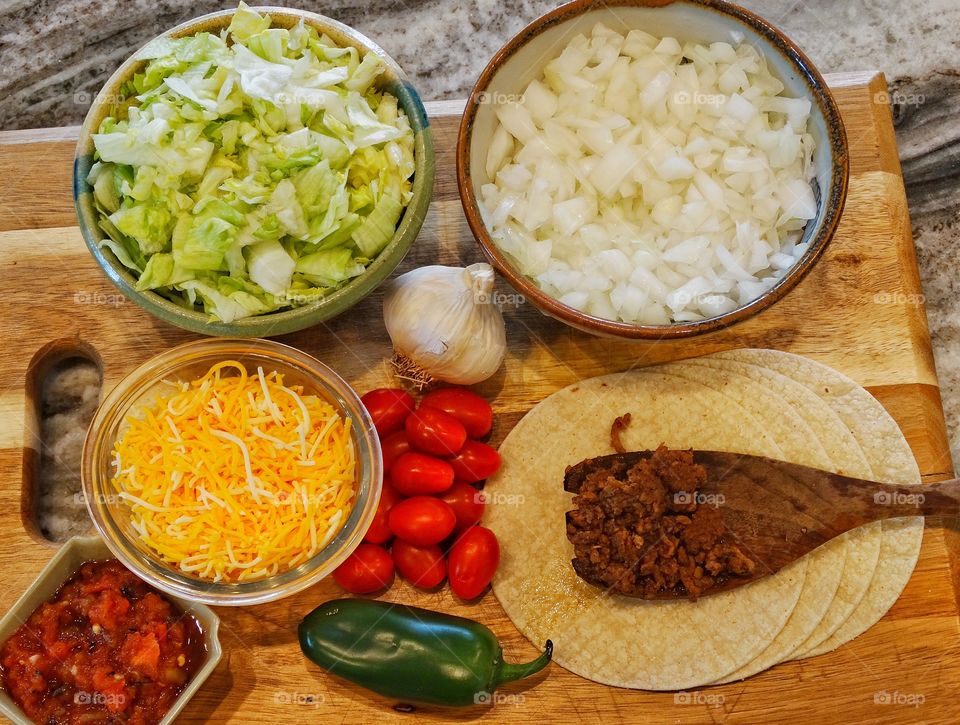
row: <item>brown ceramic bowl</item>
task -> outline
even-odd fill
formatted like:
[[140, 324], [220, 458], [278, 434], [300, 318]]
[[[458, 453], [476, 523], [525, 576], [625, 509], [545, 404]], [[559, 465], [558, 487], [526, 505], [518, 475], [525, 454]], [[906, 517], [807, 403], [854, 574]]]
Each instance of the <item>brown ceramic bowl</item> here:
[[[469, 225], [488, 261], [518, 290], [540, 310], [580, 330], [601, 335], [650, 340], [686, 337], [718, 330], [756, 315], [786, 295], [816, 264], [837, 228], [846, 196], [849, 171], [847, 139], [837, 106], [822, 77], [802, 51], [780, 31], [750, 11], [719, 0], [610, 0], [602, 5], [589, 0], [575, 0], [535, 20], [507, 43], [485, 67], [468, 99], [459, 132], [457, 148], [457, 176], [461, 199]], [[497, 122], [493, 105], [486, 100], [520, 95], [532, 79], [541, 76], [543, 66], [576, 34], [589, 31], [598, 20], [621, 32], [638, 27], [653, 35], [676, 37], [680, 40], [735, 42], [739, 37], [756, 47], [793, 97], [807, 97], [811, 102], [810, 129], [816, 141], [814, 190], [818, 203], [818, 214], [806, 224], [803, 239], [810, 247], [777, 283], [759, 297], [727, 313], [703, 320], [662, 325], [639, 325], [595, 317], [559, 302], [517, 271], [509, 259], [495, 245], [481, 217], [477, 192], [487, 181], [484, 160]]]

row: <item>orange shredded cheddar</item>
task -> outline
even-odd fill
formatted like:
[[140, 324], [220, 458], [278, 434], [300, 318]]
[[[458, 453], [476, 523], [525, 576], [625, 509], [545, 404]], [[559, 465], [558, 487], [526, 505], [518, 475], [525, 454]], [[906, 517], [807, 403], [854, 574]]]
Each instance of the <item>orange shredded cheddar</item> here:
[[283, 375], [258, 368], [255, 375], [237, 361], [224, 361], [212, 367], [202, 378], [191, 382], [165, 382], [170, 390], [124, 419], [124, 430], [114, 446], [114, 489], [131, 506], [131, 524], [143, 541], [165, 561], [194, 576], [213, 581], [251, 581], [295, 568], [319, 552], [341, 529], [355, 504], [355, 456], [350, 423], [330, 403], [296, 385], [284, 386]]

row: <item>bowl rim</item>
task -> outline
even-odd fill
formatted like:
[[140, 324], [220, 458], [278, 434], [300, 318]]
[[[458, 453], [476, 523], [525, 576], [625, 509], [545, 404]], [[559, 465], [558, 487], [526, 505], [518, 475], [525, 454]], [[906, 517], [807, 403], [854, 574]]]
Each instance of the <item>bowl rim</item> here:
[[[376, 512], [383, 485], [382, 453], [373, 421], [357, 393], [336, 371], [307, 353], [289, 345], [266, 339], [207, 337], [181, 344], [151, 357], [126, 374], [101, 401], [86, 432], [81, 457], [81, 485], [87, 509], [97, 533], [116, 557], [128, 568], [151, 585], [171, 596], [215, 606], [244, 606], [282, 599], [309, 588], [327, 576], [359, 546]], [[106, 439], [104, 429], [116, 418], [122, 419], [130, 410], [128, 398], [159, 382], [165, 374], [185, 363], [200, 361], [188, 359], [190, 355], [242, 356], [251, 354], [264, 356], [302, 370], [321, 381], [333, 397], [340, 397], [359, 414], [359, 419], [335, 400], [331, 402], [342, 414], [351, 417], [355, 434], [369, 446], [369, 462], [357, 454], [358, 500], [367, 475], [370, 479], [364, 500], [356, 503], [336, 536], [312, 557], [298, 566], [266, 578], [231, 584], [234, 590], [223, 592], [216, 589], [220, 584], [180, 574], [154, 554], [142, 552], [109, 511], [111, 505], [100, 495], [109, 484], [100, 480], [99, 460], [105, 446], [107, 455], [114, 441]], [[330, 551], [334, 552], [320, 561], [315, 561]]]
[[[664, 340], [690, 337], [720, 330], [752, 317], [781, 299], [805, 277], [824, 253], [840, 222], [849, 184], [849, 149], [844, 125], [836, 102], [823, 77], [804, 53], [787, 35], [757, 14], [724, 0], [610, 0], [600, 6], [592, 0], [573, 0], [535, 19], [508, 41], [488, 62], [468, 95], [458, 132], [456, 151], [456, 172], [461, 201], [468, 224], [484, 256], [512, 286], [533, 300], [534, 304], [549, 315], [578, 329], [600, 335], [638, 340]], [[590, 315], [560, 302], [518, 271], [493, 241], [482, 219], [471, 176], [470, 154], [473, 129], [481, 99], [494, 76], [526, 43], [549, 28], [563, 23], [593, 10], [621, 6], [648, 8], [664, 7], [675, 4], [684, 4], [730, 17], [771, 42], [802, 77], [810, 91], [811, 101], [819, 106], [826, 122], [831, 162], [829, 196], [820, 197], [825, 209], [823, 221], [806, 252], [777, 283], [753, 300], [729, 312], [702, 320], [661, 325], [635, 324], [605, 319]]]
[[79, 228], [89, 250], [104, 274], [126, 297], [159, 319], [189, 331], [211, 336], [248, 337], [287, 334], [321, 322], [344, 312], [369, 294], [387, 278], [401, 262], [415, 241], [424, 222], [432, 199], [435, 174], [435, 155], [429, 119], [422, 101], [403, 69], [381, 46], [352, 27], [319, 13], [291, 8], [264, 5], [250, 8], [292, 24], [301, 20], [333, 36], [338, 43], [352, 45], [363, 53], [373, 52], [381, 58], [401, 88], [399, 101], [410, 117], [415, 136], [413, 194], [389, 243], [367, 267], [364, 273], [317, 300], [299, 306], [245, 318], [228, 323], [212, 319], [207, 313], [182, 307], [152, 290], [135, 290], [137, 279], [109, 251], [98, 246], [106, 235], [99, 235], [96, 214], [84, 208], [81, 197], [92, 192], [81, 172], [81, 159], [88, 154], [93, 122], [102, 108], [107, 107], [114, 88], [145, 62], [139, 56], [145, 48], [163, 38], [183, 37], [207, 30], [213, 22], [223, 29], [236, 12], [235, 8], [207, 13], [174, 26], [147, 41], [128, 56], [106, 81], [94, 99], [81, 125], [73, 164], [72, 193]]
[[[160, 721], [158, 725], [170, 725], [213, 672], [222, 658], [223, 651], [219, 636], [220, 619], [217, 613], [204, 604], [164, 592], [166, 596], [184, 612], [193, 615], [200, 624], [207, 650], [207, 657], [191, 678]], [[102, 550], [114, 558], [104, 539], [98, 535], [75, 535], [62, 542], [48, 561], [14, 603], [0, 619], [0, 630], [11, 624], [22, 625], [37, 607], [22, 616], [21, 609], [27, 607], [38, 591], [51, 588], [43, 585], [59, 570], [62, 561], [76, 555], [82, 562], [102, 560], [102, 556], [97, 558], [92, 552]], [[0, 690], [0, 713], [18, 725], [30, 725], [32, 722], [7, 692]], [[73, 567], [42, 601], [47, 601], [78, 569]]]

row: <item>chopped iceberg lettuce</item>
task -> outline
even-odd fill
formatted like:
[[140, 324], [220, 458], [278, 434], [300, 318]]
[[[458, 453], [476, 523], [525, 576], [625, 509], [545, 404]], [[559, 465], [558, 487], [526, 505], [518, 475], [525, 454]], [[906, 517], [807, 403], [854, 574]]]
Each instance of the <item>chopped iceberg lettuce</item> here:
[[154, 290], [186, 308], [199, 307], [224, 323], [306, 303], [320, 298], [364, 270], [391, 240], [412, 192], [414, 138], [409, 121], [394, 96], [376, 88], [385, 66], [378, 56], [339, 46], [304, 22], [291, 29], [271, 27], [271, 19], [241, 2], [226, 32], [154, 41], [137, 55], [146, 65], [123, 87], [124, 99], [93, 135], [96, 157], [88, 177], [106, 239], [100, 244], [137, 275], [137, 290]]

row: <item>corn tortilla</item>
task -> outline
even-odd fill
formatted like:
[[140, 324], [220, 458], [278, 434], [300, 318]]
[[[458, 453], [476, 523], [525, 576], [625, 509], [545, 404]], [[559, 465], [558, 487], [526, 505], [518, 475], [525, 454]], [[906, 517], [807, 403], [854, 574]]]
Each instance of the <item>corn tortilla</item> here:
[[568, 670], [604, 684], [652, 690], [695, 688], [727, 675], [753, 660], [774, 640], [789, 618], [801, 594], [807, 557], [769, 577], [730, 592], [690, 601], [651, 602], [609, 594], [580, 580], [570, 563], [574, 551], [565, 534], [565, 512], [572, 508], [571, 495], [562, 490], [564, 468], [585, 458], [611, 452], [610, 427], [614, 418], [629, 411], [633, 420], [621, 437], [628, 450], [652, 449], [662, 442], [669, 446], [727, 450], [771, 457], [783, 457], [775, 437], [715, 391], [647, 370], [585, 380], [558, 392], [537, 405], [518, 423], [499, 449], [504, 463], [499, 473], [486, 484], [490, 502], [484, 520], [501, 541], [501, 563], [493, 583], [494, 592], [518, 629], [533, 642], [554, 641], [554, 660]]
[[681, 689], [744, 678], [787, 658], [809, 656], [838, 647], [876, 622], [898, 597], [916, 564], [922, 532], [922, 519], [903, 519], [858, 530], [823, 547], [778, 574], [735, 590], [691, 602], [650, 602], [608, 594], [578, 579], [569, 562], [574, 552], [565, 535], [564, 513], [572, 507], [571, 496], [561, 489], [565, 466], [611, 451], [609, 435], [612, 419], [629, 411], [633, 419], [621, 438], [628, 450], [650, 449], [662, 442], [671, 447], [725, 450], [773, 457], [878, 480], [907, 483], [920, 481], [916, 463], [897, 425], [870, 394], [837, 372], [797, 356], [771, 351], [743, 350], [579, 382], [545, 399], [521, 420], [501, 446], [504, 468], [486, 485], [491, 498], [486, 520], [502, 541], [502, 562], [493, 584], [494, 592], [517, 627], [532, 641], [555, 640], [555, 662], [576, 673], [605, 684], [653, 690]]
[[[799, 356], [767, 350], [739, 350], [717, 354], [718, 359], [739, 360], [782, 373], [816, 393], [843, 421], [855, 438], [869, 463], [871, 471], [867, 478], [890, 483], [920, 484], [920, 472], [909, 445], [899, 427], [882, 405], [856, 382], [827, 366]], [[923, 532], [923, 519], [917, 516], [870, 525], [881, 529], [881, 551], [867, 590], [851, 613], [836, 629], [822, 637], [814, 637], [793, 653], [792, 658], [798, 659], [826, 653], [853, 639], [877, 622], [890, 608], [902, 592], [912, 573], [919, 555]]]
[[[767, 428], [778, 431], [784, 457], [792, 462], [837, 472], [866, 469], [866, 462], [856, 442], [831, 410], [815, 395], [787, 378], [776, 374], [757, 375], [751, 367], [742, 363], [701, 358], [662, 366], [658, 370], [709, 386], [736, 401]], [[798, 603], [784, 628], [763, 652], [744, 666], [718, 680], [716, 684], [743, 679], [781, 662], [806, 640], [824, 618], [838, 590], [847, 561], [847, 537], [843, 535], [810, 553], [804, 583]]]

